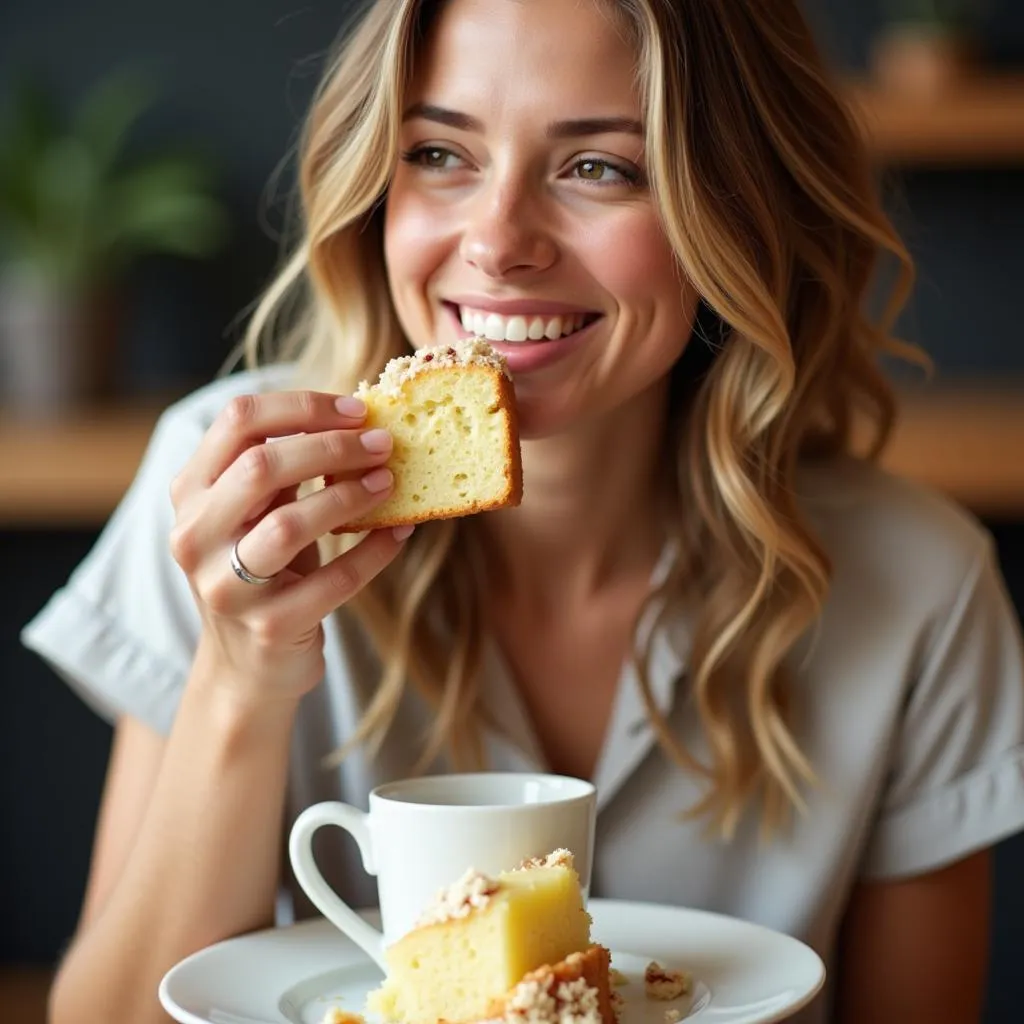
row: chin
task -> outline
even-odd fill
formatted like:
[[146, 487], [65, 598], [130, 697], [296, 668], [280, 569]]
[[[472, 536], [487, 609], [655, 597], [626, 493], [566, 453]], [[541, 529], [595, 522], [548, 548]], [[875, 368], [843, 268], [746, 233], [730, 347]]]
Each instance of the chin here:
[[536, 399], [532, 400], [525, 396], [517, 399], [517, 405], [519, 424], [519, 433], [522, 440], [527, 441], [539, 440], [563, 434], [571, 430], [577, 418], [568, 410], [552, 407], [551, 403]]

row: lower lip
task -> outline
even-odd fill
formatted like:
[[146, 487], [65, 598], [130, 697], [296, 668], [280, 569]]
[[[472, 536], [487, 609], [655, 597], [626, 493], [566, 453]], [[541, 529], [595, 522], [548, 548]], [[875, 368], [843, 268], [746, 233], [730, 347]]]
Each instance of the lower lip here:
[[[599, 317], [593, 322], [571, 334], [552, 340], [517, 342], [489, 341], [490, 345], [505, 358], [510, 372], [514, 375], [530, 373], [547, 367], [561, 360], [570, 354], [583, 342], [587, 340], [590, 332], [603, 318]], [[448, 311], [461, 338], [468, 338], [478, 336], [473, 332], [466, 331], [462, 324], [456, 307], [448, 306]]]

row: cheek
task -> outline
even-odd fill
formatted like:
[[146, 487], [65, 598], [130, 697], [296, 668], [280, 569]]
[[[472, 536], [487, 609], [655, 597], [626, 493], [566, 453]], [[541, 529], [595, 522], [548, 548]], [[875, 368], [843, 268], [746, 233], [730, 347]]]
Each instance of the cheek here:
[[384, 249], [389, 278], [396, 292], [423, 284], [444, 259], [448, 247], [441, 225], [444, 220], [413, 195], [400, 189], [394, 189], [386, 202], [384, 229]]
[[592, 233], [586, 242], [587, 262], [593, 274], [608, 292], [623, 305], [640, 307], [668, 301], [681, 311], [680, 280], [671, 248], [656, 218], [651, 215], [638, 218], [629, 218]]

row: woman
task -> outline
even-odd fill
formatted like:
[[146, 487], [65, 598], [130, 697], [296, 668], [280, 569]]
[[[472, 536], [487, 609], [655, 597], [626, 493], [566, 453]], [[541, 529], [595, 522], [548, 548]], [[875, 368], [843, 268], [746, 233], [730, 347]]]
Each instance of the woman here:
[[[203, 945], [271, 923], [282, 873], [282, 835], [304, 805], [331, 797], [362, 803], [373, 784], [423, 769], [540, 767], [594, 779], [600, 795], [594, 893], [713, 908], [799, 934], [827, 959], [831, 984], [804, 1020], [965, 1022], [979, 1019], [986, 955], [990, 844], [1023, 824], [1021, 642], [986, 533], [964, 513], [852, 456], [852, 422], [863, 416], [883, 444], [894, 406], [875, 359], [900, 348], [861, 311], [879, 253], [904, 265], [894, 311], [906, 290], [910, 262], [879, 208], [857, 134], [830, 89], [795, 1], [395, 0], [374, 5], [327, 72], [307, 122], [300, 158], [305, 236], [254, 315], [249, 355], [269, 338], [273, 365], [218, 382], [167, 412], [135, 484], [88, 560], [27, 631], [26, 640], [118, 723], [85, 905], [52, 997], [52, 1021], [159, 1020], [155, 986], [167, 967]], [[346, 395], [394, 354], [460, 337], [479, 312], [512, 368], [523, 433], [525, 500], [520, 508], [406, 532], [381, 531], [341, 553], [329, 532], [387, 494], [389, 437], [361, 429], [361, 408]], [[335, 887], [358, 905], [374, 893], [348, 847], [337, 850]], [[540, 319], [555, 340], [517, 343], [515, 318]], [[331, 472], [342, 481], [320, 494], [298, 493], [304, 481]]]

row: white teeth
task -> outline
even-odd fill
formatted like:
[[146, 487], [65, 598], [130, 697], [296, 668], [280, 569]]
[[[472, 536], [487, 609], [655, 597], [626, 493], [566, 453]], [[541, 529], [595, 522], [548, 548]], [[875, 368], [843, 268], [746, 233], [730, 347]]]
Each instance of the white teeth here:
[[464, 330], [493, 341], [518, 342], [547, 340], [554, 340], [573, 333], [584, 325], [586, 318], [584, 314], [569, 314], [546, 317], [538, 315], [530, 316], [516, 315], [507, 317], [497, 314], [465, 307], [459, 307], [459, 318]]
[[518, 316], [513, 316], [508, 321], [505, 327], [505, 340], [513, 342], [519, 342], [526, 341], [528, 336], [526, 317]]
[[497, 341], [505, 340], [505, 322], [502, 317], [495, 314], [490, 314], [485, 321], [484, 335], [488, 340]]

